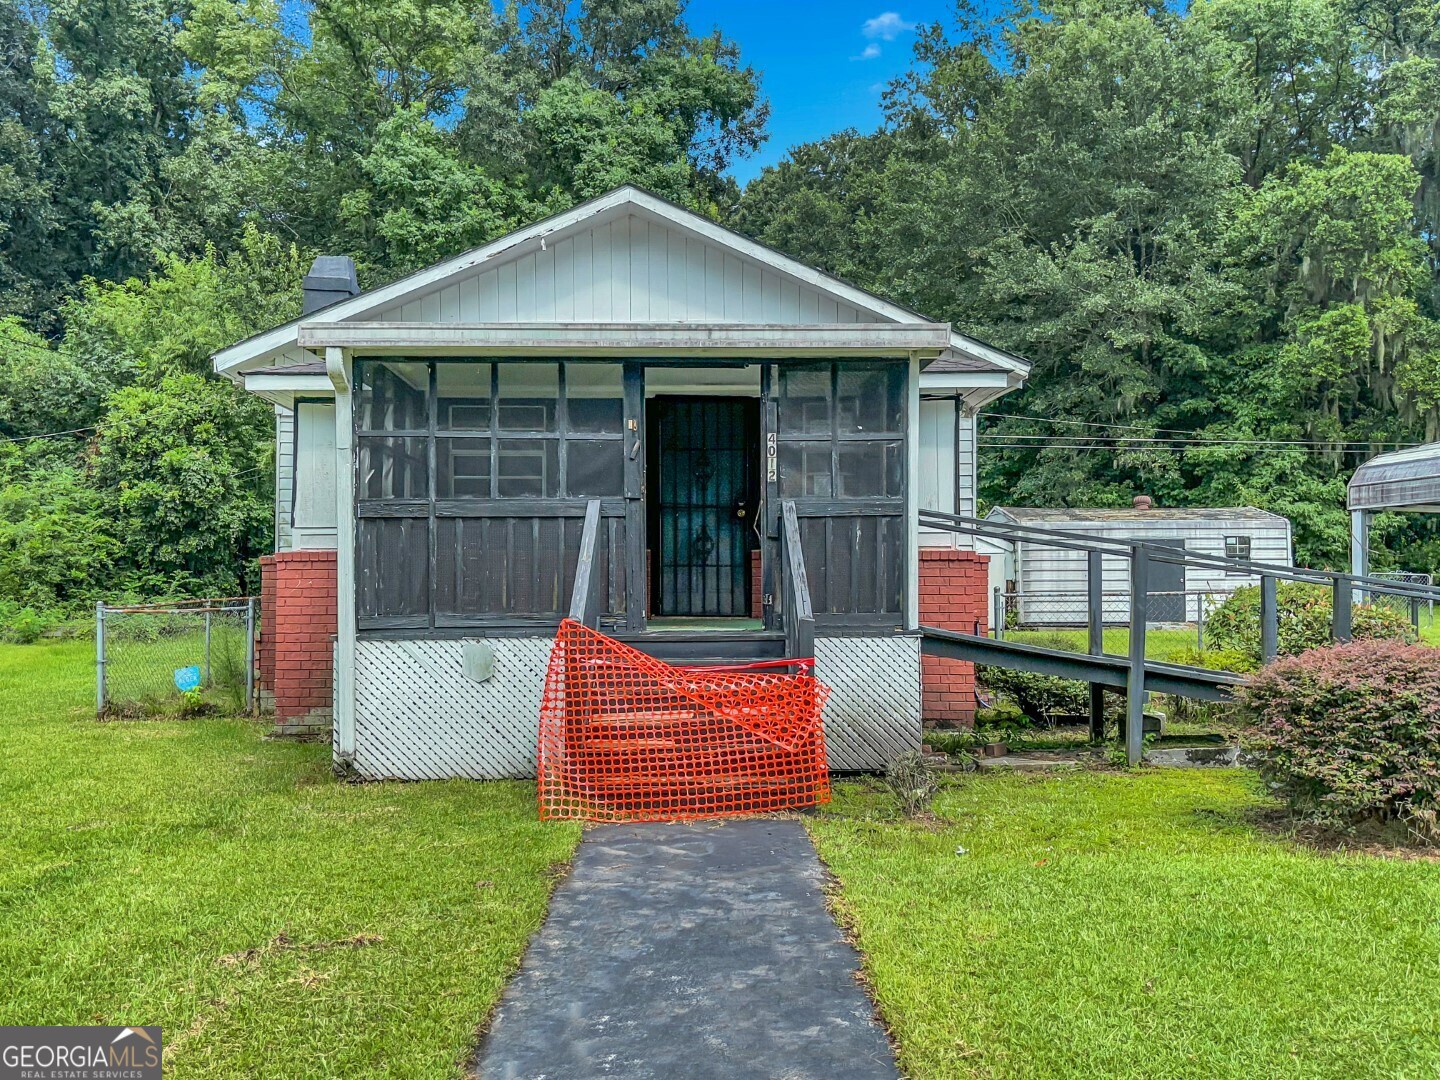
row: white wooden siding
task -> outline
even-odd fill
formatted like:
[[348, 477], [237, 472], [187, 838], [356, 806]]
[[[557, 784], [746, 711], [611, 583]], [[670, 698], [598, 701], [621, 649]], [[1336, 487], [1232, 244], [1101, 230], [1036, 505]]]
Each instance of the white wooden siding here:
[[336, 478], [337, 459], [335, 437], [334, 404], [303, 402], [297, 405], [294, 416], [296, 443], [293, 512], [291, 540], [294, 549], [334, 549], [337, 541], [337, 501]]
[[275, 483], [275, 547], [277, 551], [291, 551], [291, 522], [294, 470], [294, 415], [291, 410], [276, 406]]
[[402, 304], [364, 315], [365, 320], [417, 322], [715, 322], [801, 324], [874, 322], [876, 317], [713, 244], [660, 222], [631, 214], [616, 219], [447, 284]]
[[[971, 516], [976, 512], [975, 472], [976, 462], [975, 422], [956, 398], [922, 400], [920, 407], [920, 462], [915, 480], [920, 508]], [[952, 546], [969, 547], [972, 543], [966, 535], [921, 527], [921, 546]], [[956, 417], [957, 407], [961, 410], [958, 423]]]
[[954, 399], [922, 400], [920, 407], [920, 466], [916, 477], [917, 493], [920, 508], [955, 514], [956, 493], [957, 455]]

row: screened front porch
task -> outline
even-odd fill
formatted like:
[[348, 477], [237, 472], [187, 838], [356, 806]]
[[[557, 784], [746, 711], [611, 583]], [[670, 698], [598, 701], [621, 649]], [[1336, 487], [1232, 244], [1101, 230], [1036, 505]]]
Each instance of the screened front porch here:
[[353, 360], [356, 626], [361, 638], [432, 638], [538, 633], [554, 628], [571, 605], [587, 506], [598, 500], [601, 529], [595, 557], [600, 627], [625, 636], [780, 629], [780, 505], [793, 500], [816, 626], [821, 633], [893, 633], [906, 626], [910, 559], [908, 495], [912, 368], [909, 357], [834, 360], [520, 359], [386, 357]]

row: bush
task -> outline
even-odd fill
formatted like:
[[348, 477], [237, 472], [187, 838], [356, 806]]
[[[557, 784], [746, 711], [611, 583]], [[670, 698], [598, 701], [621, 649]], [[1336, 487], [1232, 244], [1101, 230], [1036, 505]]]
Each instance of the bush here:
[[25, 607], [11, 613], [0, 614], [0, 640], [10, 643], [23, 644], [32, 644], [38, 641], [50, 627], [54, 620], [29, 607]]
[[1242, 674], [1256, 671], [1260, 665], [1257, 656], [1253, 657], [1247, 653], [1233, 649], [1207, 648], [1202, 650], [1193, 647], [1189, 647], [1172, 652], [1166, 659], [1171, 663]]
[[[1052, 727], [1058, 717], [1086, 713], [1088, 709], [1088, 687], [1086, 683], [1057, 677], [984, 665], [977, 666], [977, 677], [982, 685], [1012, 702], [1032, 723]], [[1078, 651], [1075, 640], [1063, 634], [1051, 633], [1034, 633], [1017, 639], [1028, 645], [1071, 652]]]
[[[1330, 645], [1333, 603], [1330, 589], [1322, 585], [1283, 581], [1277, 586], [1278, 640], [1279, 652], [1283, 657]], [[1206, 649], [1241, 654], [1257, 666], [1261, 660], [1260, 625], [1260, 590], [1258, 586], [1246, 586], [1237, 590], [1208, 616], [1204, 629]], [[1354, 640], [1391, 640], [1405, 642], [1414, 641], [1414, 631], [1405, 615], [1396, 609], [1375, 605], [1355, 605], [1352, 616], [1352, 636]]]
[[1024, 715], [1037, 725], [1052, 726], [1061, 716], [1083, 714], [1088, 710], [1088, 687], [1086, 683], [1037, 673], [1017, 671], [982, 665], [978, 670], [978, 677], [984, 686], [1014, 703]]
[[1255, 748], [1262, 773], [1298, 814], [1333, 825], [1349, 826], [1364, 818], [1402, 819], [1431, 840], [1440, 839], [1436, 826], [1440, 796], [1440, 650], [1402, 643], [1371, 641], [1333, 646], [1282, 659], [1252, 676], [1238, 694], [1242, 706], [1259, 727]]

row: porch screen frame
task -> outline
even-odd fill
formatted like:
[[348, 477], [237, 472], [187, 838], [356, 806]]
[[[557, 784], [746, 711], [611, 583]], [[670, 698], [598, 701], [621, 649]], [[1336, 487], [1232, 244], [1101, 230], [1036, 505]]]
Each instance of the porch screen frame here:
[[[363, 637], [410, 636], [417, 630], [445, 637], [466, 629], [490, 631], [554, 629], [568, 607], [575, 569], [571, 547], [577, 547], [587, 504], [598, 497], [602, 515], [601, 568], [606, 594], [602, 609], [609, 620], [624, 621], [626, 608], [626, 513], [623, 464], [616, 472], [613, 494], [570, 495], [569, 448], [574, 443], [613, 445], [618, 459], [624, 461], [625, 421], [623, 365], [617, 360], [588, 361], [557, 357], [436, 359], [357, 356], [354, 365], [354, 488], [357, 628]], [[442, 605], [441, 573], [449, 574], [452, 598], [460, 592], [466, 525], [483, 535], [503, 534], [504, 561], [496, 560], [504, 579], [498, 587], [507, 597], [538, 587], [534, 572], [543, 554], [556, 560], [547, 578], [558, 593], [544, 610], [454, 611], [459, 604]], [[366, 427], [365, 390], [368, 368], [412, 364], [425, 367], [424, 425]], [[553, 424], [547, 428], [511, 429], [500, 426], [500, 365], [554, 366], [557, 381]], [[424, 446], [424, 490], [414, 495], [363, 498], [361, 466], [367, 455], [367, 439], [412, 439]], [[614, 398], [622, 403], [622, 418], [615, 430], [571, 431], [569, 415], [570, 371], [599, 364], [621, 375]], [[440, 425], [439, 371], [449, 364], [489, 370], [488, 424], [465, 428]], [[543, 457], [553, 445], [556, 474], [553, 494], [500, 495], [502, 444], [536, 443]], [[440, 497], [440, 451], [466, 439], [487, 447], [489, 496]], [[388, 573], [405, 573], [395, 593], [420, 593], [410, 611], [386, 610], [377, 582]], [[439, 550], [443, 541], [455, 545], [448, 561]], [[531, 563], [516, 559], [528, 550]], [[488, 579], [481, 590], [497, 588]], [[489, 565], [476, 572], [493, 575]]]
[[[767, 532], [762, 569], [767, 626], [783, 625], [783, 616], [773, 615], [774, 600], [779, 594], [778, 527], [781, 500], [794, 500], [799, 522], [817, 629], [830, 632], [889, 633], [904, 630], [910, 620], [911, 561], [915, 558], [910, 536], [912, 473], [911, 457], [913, 366], [905, 360], [872, 357], [786, 362], [769, 365], [763, 380], [763, 421], [767, 440], [764, 489]], [[846, 368], [882, 369], [898, 380], [898, 427], [865, 432], [839, 429], [839, 377]], [[894, 494], [846, 496], [836, 494], [842, 447], [885, 443], [896, 456], [899, 474]], [[796, 431], [787, 422], [782, 381], [799, 370], [829, 368], [826, 432]], [[818, 444], [828, 442], [829, 495], [791, 495], [784, 488], [786, 447], [801, 443]], [[868, 591], [859, 580], [856, 558], [847, 558], [849, 574], [836, 570], [838, 546], [852, 544], [851, 527], [863, 533], [863, 522], [875, 522], [875, 547], [861, 557], [875, 560], [876, 580]], [[777, 474], [771, 478], [768, 441], [774, 435]]]

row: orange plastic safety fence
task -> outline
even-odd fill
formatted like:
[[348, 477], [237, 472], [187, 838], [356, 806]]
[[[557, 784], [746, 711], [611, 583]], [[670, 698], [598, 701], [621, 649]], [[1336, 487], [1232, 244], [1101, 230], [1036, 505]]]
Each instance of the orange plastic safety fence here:
[[538, 757], [540, 817], [619, 821], [697, 819], [797, 808], [830, 801], [821, 714], [829, 690], [810, 674], [673, 667], [570, 619], [561, 623], [550, 658], [541, 709]]

